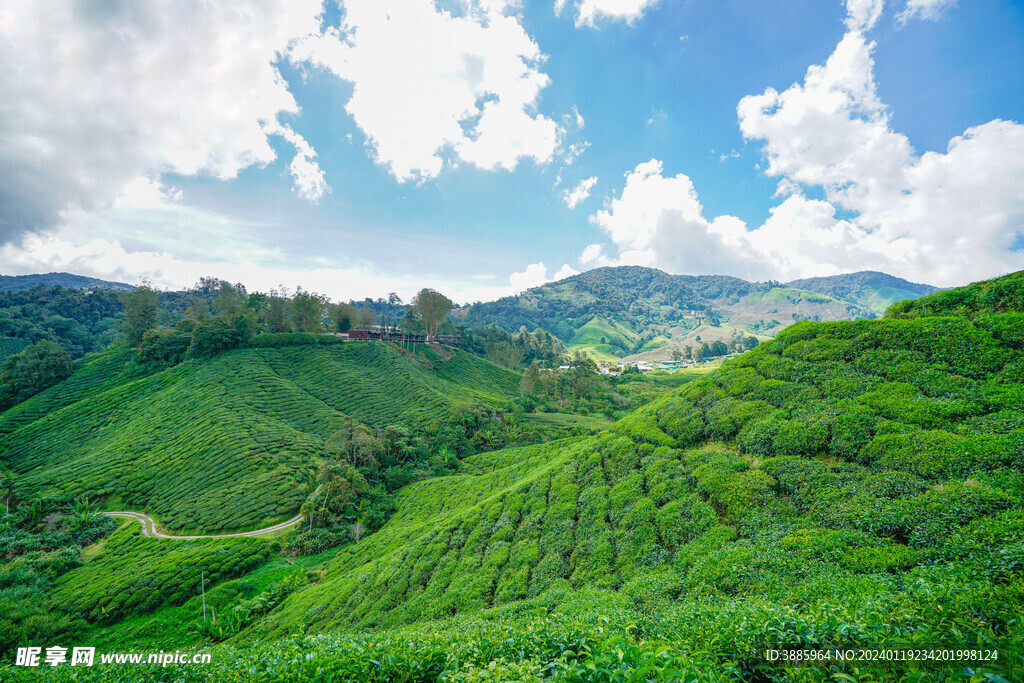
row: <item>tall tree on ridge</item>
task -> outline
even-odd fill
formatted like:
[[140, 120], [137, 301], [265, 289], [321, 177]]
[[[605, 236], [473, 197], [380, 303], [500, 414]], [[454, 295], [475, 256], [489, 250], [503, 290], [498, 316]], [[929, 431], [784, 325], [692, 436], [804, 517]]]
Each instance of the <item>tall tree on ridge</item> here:
[[428, 341], [432, 341], [436, 334], [438, 324], [449, 314], [454, 305], [452, 301], [442, 294], [432, 289], [424, 289], [413, 299], [412, 303], [427, 329]]
[[149, 280], [144, 279], [140, 286], [126, 293], [123, 298], [125, 312], [124, 329], [127, 343], [131, 346], [139, 347], [147, 330], [154, 329], [158, 311], [159, 301], [157, 293]]

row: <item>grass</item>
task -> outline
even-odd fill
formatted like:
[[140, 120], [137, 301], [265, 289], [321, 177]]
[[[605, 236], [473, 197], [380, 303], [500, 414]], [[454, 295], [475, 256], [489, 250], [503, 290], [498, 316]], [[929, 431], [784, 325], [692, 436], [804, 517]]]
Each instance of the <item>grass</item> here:
[[[199, 643], [200, 639], [195, 627], [202, 621], [203, 608], [201, 593], [190, 595], [182, 604], [166, 606], [149, 613], [132, 614], [94, 632], [89, 644], [115, 651], [128, 643], [138, 650], [170, 650]], [[208, 620], [217, 614], [224, 615], [242, 598], [266, 591], [271, 584], [319, 567], [337, 553], [337, 548], [319, 554], [291, 559], [273, 553], [254, 569], [236, 577], [215, 576], [212, 572], [206, 575], [206, 602]], [[87, 579], [100, 585], [102, 590], [113, 590], [108, 578], [94, 571]], [[206, 541], [208, 546], [229, 549], [232, 544], [221, 541]], [[101, 562], [110, 558], [109, 553], [101, 550], [93, 553]], [[130, 559], [145, 567], [146, 560], [137, 554]], [[166, 552], [176, 550], [166, 544], [155, 549]], [[249, 544], [259, 546], [250, 539]]]
[[254, 528], [292, 517], [307, 494], [306, 483], [319, 464], [325, 438], [346, 424], [349, 416], [374, 428], [392, 424], [411, 427], [446, 418], [456, 404], [498, 404], [518, 394], [518, 375], [466, 353], [455, 351], [447, 358], [423, 349], [416, 359], [380, 343], [350, 343], [323, 347], [303, 346], [241, 350], [155, 372], [134, 366], [124, 351], [93, 356], [67, 381], [0, 415], [0, 460], [18, 476], [14, 495], [23, 499], [36, 496], [69, 497], [82, 495], [117, 498], [116, 505], [146, 511], [171, 530], [219, 531]]
[[93, 623], [112, 623], [128, 615], [150, 613], [165, 605], [179, 605], [199, 593], [203, 574], [208, 585], [214, 585], [220, 580], [244, 574], [265, 562], [270, 555], [267, 541], [260, 539], [236, 539], [183, 541], [170, 543], [162, 539], [143, 537], [136, 523], [126, 523], [107, 539], [102, 549], [80, 568], [61, 577], [50, 594], [51, 609], [79, 615]]
[[610, 423], [606, 418], [564, 413], [533, 413], [522, 416], [523, 421], [561, 428], [581, 427], [585, 429], [599, 429], [606, 428]]
[[609, 341], [616, 337], [621, 339], [629, 345], [634, 344], [640, 336], [624, 325], [615, 321], [606, 319], [595, 315], [590, 321], [576, 330], [574, 335], [569, 342], [570, 345], [600, 344], [602, 338]]
[[[627, 352], [623, 349], [630, 349], [640, 336], [628, 327], [618, 322], [595, 315], [587, 323], [576, 330], [573, 336], [567, 343], [567, 349], [571, 355], [581, 351], [598, 361], [616, 362]], [[612, 344], [616, 340], [620, 340], [620, 345]]]
[[832, 302], [841, 303], [839, 300], [827, 295], [789, 287], [774, 287], [766, 290], [751, 292], [744, 297], [744, 300], [752, 302], [761, 301], [787, 300], [796, 303], [801, 301], [814, 302]]

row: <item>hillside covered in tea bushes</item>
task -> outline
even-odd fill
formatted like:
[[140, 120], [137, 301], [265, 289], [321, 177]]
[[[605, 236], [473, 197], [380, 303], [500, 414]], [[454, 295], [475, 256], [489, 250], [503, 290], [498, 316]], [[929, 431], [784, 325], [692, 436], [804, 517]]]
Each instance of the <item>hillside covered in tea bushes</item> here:
[[[895, 307], [888, 319], [797, 324], [720, 368], [664, 394], [599, 434], [486, 453], [463, 459], [458, 474], [416, 482], [399, 490], [392, 517], [375, 533], [324, 554], [320, 563], [260, 605], [241, 587], [246, 576], [220, 582], [219, 614], [231, 609], [230, 630], [180, 639], [174, 646], [201, 643], [214, 648], [211, 668], [178, 668], [180, 680], [379, 681], [612, 681], [645, 680], [719, 681], [1011, 681], [1024, 679], [1024, 359], [1024, 310], [1017, 295], [1024, 277], [1019, 274]], [[779, 647], [903, 647], [996, 650], [996, 659], [950, 662], [826, 662], [789, 668], [765, 661], [764, 649]], [[160, 676], [147, 671], [108, 672], [110, 677]], [[69, 585], [88, 564], [60, 578]], [[70, 680], [70, 669], [54, 671], [57, 680]], [[195, 597], [178, 609], [199, 610]], [[91, 562], [107, 562], [105, 546]], [[98, 669], [82, 680], [101, 680]]]
[[323, 462], [327, 438], [356, 424], [377, 431], [391, 425], [408, 431], [447, 419], [457, 405], [499, 405], [518, 395], [518, 375], [457, 349], [439, 353], [427, 348], [415, 356], [384, 344], [355, 342], [329, 345], [297, 345], [232, 351], [207, 360], [191, 360], [166, 369], [136, 363], [134, 351], [116, 350], [88, 357], [69, 379], [0, 414], [0, 463], [12, 473], [15, 499], [84, 497], [106, 499], [108, 509], [137, 509], [151, 513], [168, 529], [215, 531], [256, 527], [292, 516], [309, 493], [306, 486]]

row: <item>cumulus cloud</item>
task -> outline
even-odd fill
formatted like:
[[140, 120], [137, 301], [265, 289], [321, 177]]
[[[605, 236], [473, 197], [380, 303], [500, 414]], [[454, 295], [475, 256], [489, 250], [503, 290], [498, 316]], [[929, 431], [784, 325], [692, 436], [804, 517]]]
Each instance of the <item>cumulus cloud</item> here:
[[956, 6], [956, 0], [908, 0], [903, 10], [898, 13], [896, 17], [897, 23], [903, 24], [916, 19], [937, 21], [948, 9]]
[[761, 275], [757, 259], [743, 255], [742, 235], [745, 231], [740, 220], [727, 216], [708, 221], [703, 215], [703, 208], [690, 178], [682, 173], [671, 176], [663, 176], [663, 163], [652, 158], [628, 173], [620, 196], [606, 200], [604, 208], [591, 216], [590, 220], [610, 238], [617, 250], [617, 257], [609, 257], [600, 244], [590, 244], [581, 253], [580, 262], [586, 265], [640, 265], [694, 274], [735, 273], [739, 271], [748, 276]]
[[[780, 93], [772, 89], [742, 99], [737, 108], [741, 130], [747, 140], [762, 142], [768, 175], [779, 178], [777, 196], [785, 197], [761, 226], [751, 229], [735, 217], [706, 218], [691, 180], [686, 175], [664, 176], [661, 162], [653, 159], [628, 172], [621, 196], [612, 198], [590, 219], [606, 233], [618, 252], [611, 262], [649, 265], [686, 273], [730, 273], [738, 276], [781, 279], [875, 269], [938, 285], [953, 285], [1024, 268], [1024, 252], [1012, 249], [1024, 228], [1024, 125], [998, 119], [969, 129], [951, 140], [945, 151], [916, 154], [906, 137], [891, 129], [889, 111], [878, 98], [873, 75], [873, 48], [862, 31], [877, 22], [882, 3], [850, 0], [848, 31], [824, 65], [810, 66], [803, 81]], [[590, 244], [581, 256], [581, 263], [609, 260], [601, 248]], [[822, 188], [825, 199], [807, 198], [804, 188]]]
[[267, 126], [267, 132], [280, 136], [294, 146], [296, 153], [288, 168], [293, 180], [293, 191], [302, 198], [312, 203], [317, 203], [324, 194], [330, 191], [323, 172], [316, 161], [317, 154], [304, 138], [287, 125]]
[[[595, 22], [600, 20], [621, 21], [631, 24], [641, 17], [646, 10], [657, 5], [659, 0], [575, 0], [574, 5], [576, 9], [575, 25], [595, 27]], [[567, 4], [566, 0], [555, 0], [554, 9], [556, 15], [560, 15]]]
[[573, 209], [590, 196], [592, 188], [599, 179], [595, 176], [580, 181], [576, 186], [570, 189], [563, 190], [561, 194], [563, 200], [569, 209]]
[[[298, 114], [298, 107], [274, 63], [294, 39], [319, 29], [320, 0], [251, 0], [228, 4], [188, 0], [179, 3], [107, 2], [41, 3], [30, 0], [10, 0], [0, 11], [0, 184], [0, 242], [6, 242], [27, 231], [54, 226], [65, 207], [101, 207], [120, 195], [125, 186], [139, 177], [167, 172], [230, 179], [249, 166], [269, 164], [276, 156], [267, 138], [281, 114]], [[326, 186], [312, 178], [311, 150], [303, 145], [292, 168], [299, 194], [312, 198]]]
[[854, 31], [867, 31], [873, 28], [881, 16], [884, 4], [884, 0], [846, 0], [847, 16], [845, 22], [849, 30]]
[[586, 246], [583, 250], [579, 258], [580, 264], [587, 268], [593, 268], [616, 265], [616, 260], [605, 253], [603, 244], [594, 243]]
[[563, 264], [563, 266], [557, 271], [553, 277], [554, 282], [579, 274], [579, 271], [567, 264]]
[[311, 62], [355, 86], [345, 109], [366, 135], [373, 157], [400, 181], [421, 181], [438, 176], [446, 164], [468, 163], [484, 169], [514, 169], [522, 158], [544, 164], [552, 159], [559, 144], [559, 124], [535, 111], [539, 95], [551, 80], [540, 70], [545, 57], [515, 16], [505, 15], [506, 3], [469, 0], [461, 17], [437, 8], [431, 0], [347, 0], [342, 25], [296, 43], [289, 55], [297, 62]]
[[542, 261], [527, 265], [524, 271], [514, 273], [508, 278], [515, 294], [531, 288], [543, 285], [548, 282], [559, 280], [575, 275], [579, 272], [568, 264], [564, 264], [552, 277], [548, 277], [546, 265]]

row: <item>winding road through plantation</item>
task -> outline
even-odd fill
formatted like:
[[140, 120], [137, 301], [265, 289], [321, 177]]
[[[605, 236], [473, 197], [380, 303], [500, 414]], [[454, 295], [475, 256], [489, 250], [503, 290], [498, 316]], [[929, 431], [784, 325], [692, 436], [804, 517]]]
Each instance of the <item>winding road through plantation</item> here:
[[[203, 535], [176, 535], [164, 533], [158, 530], [156, 521], [151, 517], [143, 513], [132, 511], [108, 511], [101, 514], [132, 519], [141, 523], [143, 536], [178, 540], [191, 540], [262, 536], [284, 530], [299, 523], [304, 518], [301, 513], [286, 521], [270, 526], [259, 529], [241, 532]], [[315, 495], [321, 491], [325, 484], [321, 484], [309, 495]]]
[[289, 520], [264, 528], [242, 532], [205, 535], [176, 535], [166, 534], [158, 530], [155, 520], [146, 514], [130, 511], [111, 511], [102, 513], [112, 516], [129, 518], [141, 523], [143, 536], [167, 539], [182, 540], [217, 539], [221, 538], [261, 536], [283, 530], [295, 525], [302, 520], [303, 515], [299, 514]]

